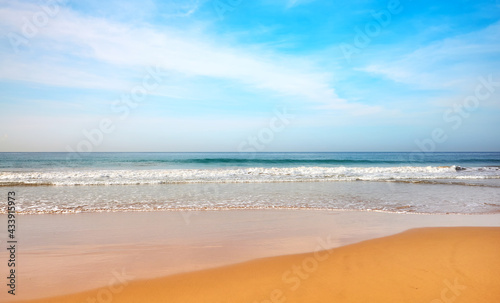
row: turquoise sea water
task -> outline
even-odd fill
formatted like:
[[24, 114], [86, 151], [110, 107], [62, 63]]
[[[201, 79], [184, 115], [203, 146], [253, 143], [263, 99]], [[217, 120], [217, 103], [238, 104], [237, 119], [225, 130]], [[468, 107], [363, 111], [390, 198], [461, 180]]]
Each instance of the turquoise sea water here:
[[491, 213], [500, 211], [500, 153], [263, 153], [101, 153], [81, 154], [59, 153], [0, 153], [0, 187], [2, 191], [15, 190], [19, 197], [18, 211], [22, 213], [61, 213], [107, 211], [195, 210], [203, 209], [302, 208], [436, 213]]
[[500, 166], [500, 153], [426, 153], [341, 152], [337, 153], [89, 153], [83, 154], [73, 153], [0, 153], [0, 170], [4, 171], [10, 169], [25, 169], [70, 168], [141, 169], [145, 168], [154, 169], [186, 168], [259, 167], [278, 167], [321, 166], [329, 167], [340, 166], [360, 167], [379, 166], [448, 166], [455, 165], [467, 167], [494, 166]]

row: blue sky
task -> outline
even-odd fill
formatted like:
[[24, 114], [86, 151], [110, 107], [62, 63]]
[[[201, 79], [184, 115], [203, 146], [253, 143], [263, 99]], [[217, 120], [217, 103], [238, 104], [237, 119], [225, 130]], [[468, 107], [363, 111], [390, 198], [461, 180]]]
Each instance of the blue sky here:
[[12, 1], [0, 0], [0, 151], [388, 151], [500, 151], [500, 1], [366, 1], [273, 0], [95, 1]]

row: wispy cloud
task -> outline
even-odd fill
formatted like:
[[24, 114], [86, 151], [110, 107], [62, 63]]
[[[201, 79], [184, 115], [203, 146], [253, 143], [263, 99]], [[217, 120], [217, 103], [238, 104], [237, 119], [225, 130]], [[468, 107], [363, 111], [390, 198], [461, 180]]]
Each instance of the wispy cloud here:
[[[28, 81], [46, 83], [50, 81], [57, 85], [88, 87], [94, 84], [98, 89], [110, 84], [99, 76], [101, 69], [94, 69], [95, 74], [91, 74], [66, 64], [62, 58], [69, 56], [83, 60], [93, 60], [94, 64], [105, 64], [119, 68], [134, 68], [148, 66], [161, 66], [164, 70], [194, 77], [209, 77], [235, 81], [255, 90], [265, 90], [271, 93], [306, 102], [326, 104], [329, 109], [364, 111], [364, 104], [351, 104], [337, 95], [331, 84], [332, 74], [321, 69], [313, 60], [275, 53], [266, 49], [231, 46], [217, 40], [210, 36], [164, 27], [136, 24], [131, 25], [98, 18], [87, 17], [66, 9], [34, 38], [33, 44], [38, 46], [38, 51], [44, 53], [48, 59], [42, 63], [30, 62], [30, 69], [35, 72], [29, 72], [22, 60], [12, 60], [0, 71], [0, 75], [3, 79]], [[3, 28], [19, 28], [19, 21], [8, 16], [28, 14], [37, 7], [17, 7], [11, 6], [0, 11]], [[113, 85], [119, 86], [120, 82]]]
[[166, 18], [183, 17], [189, 17], [193, 14], [197, 12], [203, 4], [210, 0], [178, 0], [176, 1], [167, 1], [161, 4], [161, 8], [163, 12], [161, 16]]
[[483, 29], [459, 36], [446, 38], [409, 52], [397, 55], [392, 52], [391, 57], [381, 54], [379, 59], [372, 59], [373, 63], [361, 69], [369, 73], [383, 76], [396, 82], [408, 84], [423, 89], [459, 89], [468, 83], [476, 81], [478, 76], [492, 72], [491, 67], [500, 65], [500, 56], [498, 52], [500, 48], [500, 21]]

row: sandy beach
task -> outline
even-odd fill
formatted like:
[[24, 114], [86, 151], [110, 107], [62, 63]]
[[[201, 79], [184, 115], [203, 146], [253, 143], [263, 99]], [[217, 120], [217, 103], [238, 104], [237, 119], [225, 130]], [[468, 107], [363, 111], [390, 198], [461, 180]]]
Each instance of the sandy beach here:
[[93, 299], [100, 301], [129, 302], [334, 302], [498, 302], [500, 295], [499, 261], [500, 245], [497, 240], [500, 236], [500, 228], [429, 228], [412, 230], [393, 236], [363, 242], [335, 249], [311, 253], [262, 259], [231, 266], [164, 278], [110, 285], [105, 288], [67, 296], [38, 300], [29, 302], [88, 302]]
[[278, 210], [248, 210], [244, 211], [112, 213], [21, 216], [19, 238], [23, 240], [19, 255], [18, 288], [15, 300], [2, 292], [2, 302], [87, 302], [94, 299], [98, 302], [177, 302], [389, 302], [398, 301], [410, 302], [497, 302], [499, 298], [500, 246], [497, 240], [500, 235], [500, 215], [417, 215], [365, 212], [353, 212]]

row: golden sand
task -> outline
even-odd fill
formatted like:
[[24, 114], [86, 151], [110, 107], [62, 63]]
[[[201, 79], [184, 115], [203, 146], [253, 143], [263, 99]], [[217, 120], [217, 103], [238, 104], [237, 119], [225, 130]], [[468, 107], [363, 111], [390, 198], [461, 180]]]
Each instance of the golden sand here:
[[243, 302], [252, 303], [299, 302], [382, 302], [477, 303], [500, 302], [500, 227], [443, 227], [413, 229], [396, 235], [366, 241], [329, 250], [322, 250], [319, 242], [317, 250], [310, 253], [266, 258], [224, 267], [142, 281], [116, 280], [114, 284], [90, 291], [53, 298], [21, 302], [112, 302], [116, 303], [127, 302]]

